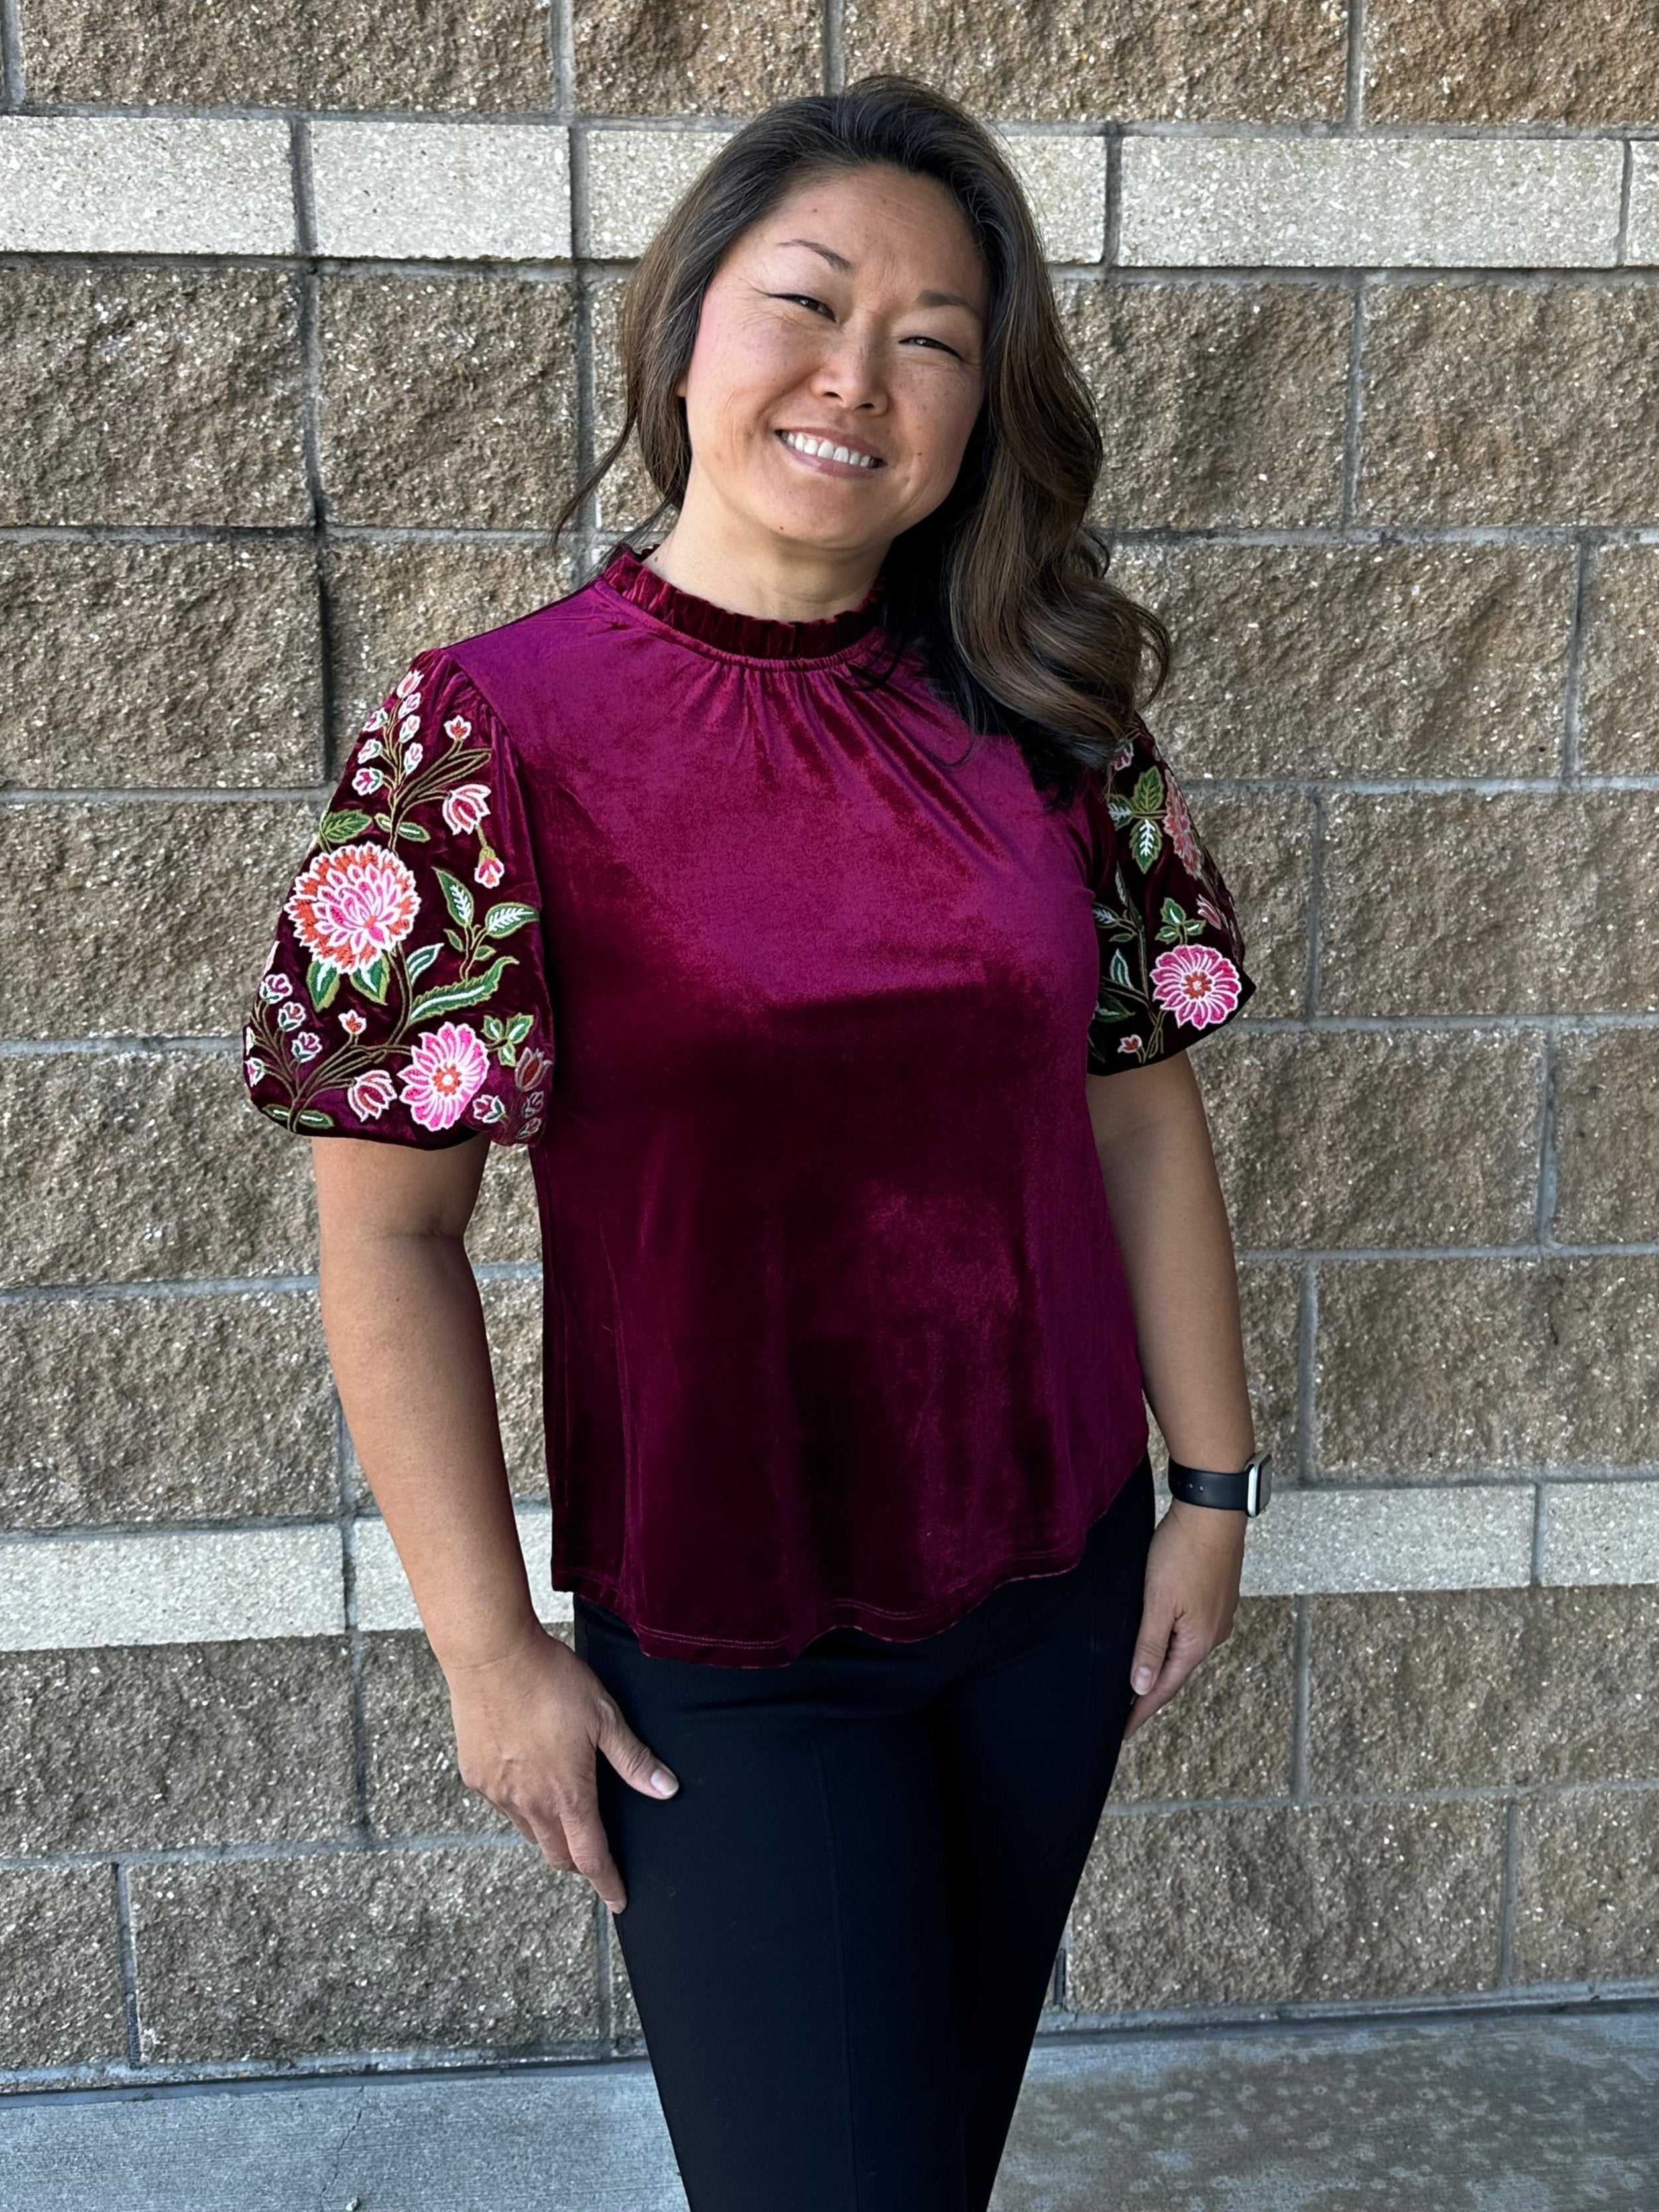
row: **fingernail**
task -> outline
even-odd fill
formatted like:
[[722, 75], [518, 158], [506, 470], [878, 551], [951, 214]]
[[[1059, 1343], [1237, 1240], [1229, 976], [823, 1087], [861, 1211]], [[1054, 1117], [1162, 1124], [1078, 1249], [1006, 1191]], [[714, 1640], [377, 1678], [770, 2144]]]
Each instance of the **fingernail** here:
[[673, 1794], [678, 1787], [676, 1778], [665, 1768], [656, 1767], [650, 1775], [650, 1785], [656, 1794], [665, 1796]]
[[1133, 1686], [1138, 1692], [1145, 1693], [1150, 1687], [1153, 1679], [1152, 1672], [1149, 1668], [1142, 1667], [1134, 1670], [1132, 1678]]

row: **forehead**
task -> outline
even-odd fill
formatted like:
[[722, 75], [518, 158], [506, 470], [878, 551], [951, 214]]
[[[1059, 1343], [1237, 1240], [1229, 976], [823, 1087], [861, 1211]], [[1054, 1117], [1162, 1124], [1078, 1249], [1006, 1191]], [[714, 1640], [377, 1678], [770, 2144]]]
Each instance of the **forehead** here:
[[831, 266], [839, 261], [851, 277], [909, 283], [915, 289], [933, 283], [982, 305], [987, 288], [982, 256], [966, 217], [950, 192], [935, 180], [884, 166], [871, 166], [812, 177], [793, 187], [773, 210], [754, 225], [740, 243], [764, 252], [803, 244]]

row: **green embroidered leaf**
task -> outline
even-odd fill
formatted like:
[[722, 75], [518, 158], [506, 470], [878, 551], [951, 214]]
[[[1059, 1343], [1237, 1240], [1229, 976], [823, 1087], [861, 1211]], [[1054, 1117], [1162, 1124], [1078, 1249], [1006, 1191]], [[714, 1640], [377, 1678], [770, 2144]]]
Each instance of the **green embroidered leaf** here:
[[1109, 964], [1109, 972], [1111, 982], [1126, 988], [1132, 987], [1132, 979], [1128, 967], [1121, 951], [1114, 952]]
[[495, 939], [507, 935], [537, 918], [537, 909], [523, 902], [508, 901], [500, 902], [491, 908], [486, 915], [483, 926], [486, 934]]
[[1142, 816], [1161, 816], [1164, 809], [1165, 795], [1164, 778], [1157, 767], [1149, 767], [1138, 777], [1133, 788], [1133, 801], [1134, 812]]
[[1203, 935], [1205, 925], [1200, 919], [1188, 915], [1176, 900], [1167, 896], [1162, 903], [1162, 926], [1157, 933], [1157, 941], [1164, 944], [1188, 942]]
[[512, 1018], [508, 1023], [506, 1034], [508, 1042], [515, 1045], [527, 1039], [534, 1026], [534, 1018], [529, 1014], [520, 1014]]
[[500, 1044], [505, 1034], [505, 1025], [500, 1017], [491, 1016], [485, 1018], [483, 1026], [483, 1034], [486, 1042], [491, 1044]]
[[465, 941], [454, 929], [447, 929], [444, 933], [445, 940], [458, 954], [465, 952]]
[[320, 1109], [308, 1107], [301, 1109], [294, 1116], [293, 1126], [301, 1130], [318, 1131], [331, 1129], [335, 1126], [331, 1116]]
[[422, 825], [410, 822], [404, 822], [398, 826], [397, 836], [410, 842], [429, 842], [429, 832]]
[[371, 817], [367, 812], [356, 810], [339, 810], [325, 813], [319, 828], [319, 837], [323, 845], [337, 845], [355, 837], [369, 826]]
[[376, 958], [370, 965], [354, 973], [352, 978], [355, 989], [375, 1004], [382, 1005], [386, 1003], [390, 972], [390, 964], [387, 956], [383, 954]]
[[475, 903], [469, 888], [447, 871], [439, 868], [435, 872], [448, 910], [454, 920], [464, 927], [470, 927], [474, 921]]
[[1103, 1017], [1116, 1020], [1134, 1020], [1144, 1018], [1144, 1009], [1103, 992], [1097, 1004], [1096, 1011], [1097, 1018]]
[[1133, 824], [1129, 841], [1132, 856], [1144, 872], [1150, 869], [1158, 857], [1163, 842], [1161, 826], [1155, 821], [1138, 818]]
[[518, 1055], [516, 1046], [510, 1042], [503, 1042], [499, 1047], [496, 1055], [499, 1064], [505, 1067], [515, 1066]]
[[518, 963], [513, 956], [501, 955], [483, 975], [470, 981], [460, 981], [423, 994], [412, 1006], [409, 1017], [411, 1025], [418, 1024], [441, 1014], [480, 1003], [493, 994], [506, 967]]
[[440, 949], [436, 943], [427, 943], [412, 949], [407, 956], [404, 965], [407, 976], [411, 982], [418, 979], [440, 957]]
[[336, 996], [341, 981], [341, 969], [313, 958], [307, 971], [306, 988], [313, 1009], [319, 1013], [326, 1010]]
[[1107, 801], [1109, 814], [1115, 826], [1121, 829], [1133, 818], [1133, 810], [1129, 801], [1118, 793], [1111, 793]]

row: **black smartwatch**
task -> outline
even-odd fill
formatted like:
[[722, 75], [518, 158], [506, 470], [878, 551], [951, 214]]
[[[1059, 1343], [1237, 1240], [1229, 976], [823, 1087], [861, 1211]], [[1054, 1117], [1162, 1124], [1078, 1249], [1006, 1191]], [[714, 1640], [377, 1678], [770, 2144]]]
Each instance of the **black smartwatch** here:
[[1257, 1453], [1240, 1472], [1224, 1472], [1191, 1468], [1171, 1458], [1167, 1470], [1171, 1497], [1185, 1503], [1242, 1511], [1253, 1517], [1263, 1511], [1270, 1498], [1270, 1453]]

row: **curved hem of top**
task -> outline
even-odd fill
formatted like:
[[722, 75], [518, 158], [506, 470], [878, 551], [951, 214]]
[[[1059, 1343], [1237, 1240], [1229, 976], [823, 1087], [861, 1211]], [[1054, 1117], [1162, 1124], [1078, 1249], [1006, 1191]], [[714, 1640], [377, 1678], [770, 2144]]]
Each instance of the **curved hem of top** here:
[[844, 665], [864, 653], [874, 657], [870, 641], [879, 638], [891, 651], [891, 639], [881, 624], [876, 624], [844, 645], [825, 653], [794, 656], [749, 653], [717, 645], [676, 626], [611, 585], [602, 573], [592, 579], [588, 588], [601, 593], [635, 617], [687, 649], [713, 659], [745, 667], [793, 672], [813, 672]]
[[[784, 1665], [794, 1662], [817, 1638], [838, 1628], [854, 1628], [884, 1642], [905, 1645], [954, 1626], [1001, 1588], [1018, 1581], [1048, 1578], [1071, 1572], [1082, 1563], [1092, 1531], [1151, 1454], [1145, 1446], [1128, 1468], [1108, 1487], [1103, 1502], [1090, 1513], [1079, 1536], [1063, 1547], [1008, 1555], [994, 1568], [915, 1613], [899, 1613], [854, 1600], [836, 1601], [825, 1619], [800, 1638], [755, 1640], [696, 1636], [646, 1627], [629, 1620], [616, 1603], [617, 1585], [579, 1573], [560, 1586], [623, 1619], [646, 1656], [742, 1665]], [[890, 1632], [893, 1623], [904, 1623], [907, 1633]]]

